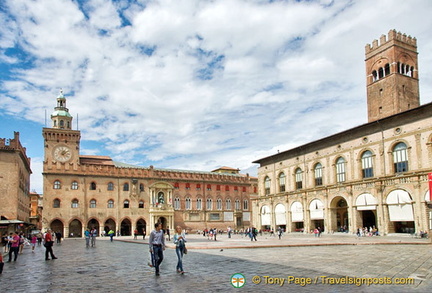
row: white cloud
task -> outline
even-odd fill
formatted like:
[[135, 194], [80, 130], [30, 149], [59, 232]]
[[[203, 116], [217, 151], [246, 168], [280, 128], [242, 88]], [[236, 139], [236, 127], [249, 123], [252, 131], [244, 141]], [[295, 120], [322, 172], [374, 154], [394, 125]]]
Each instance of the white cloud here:
[[421, 95], [423, 103], [430, 101], [432, 94], [431, 70], [432, 56], [428, 53], [432, 48], [430, 11], [432, 7], [431, 1], [371, 1], [264, 1], [231, 0], [211, 1], [120, 1], [98, 0], [84, 1], [82, 6], [71, 0], [48, 0], [42, 1], [8, 0], [0, 21], [0, 53], [0, 65], [8, 66], [7, 73], [1, 78], [0, 114], [13, 115], [43, 124], [45, 111], [52, 112], [59, 88], [63, 88], [70, 111], [82, 132], [83, 150], [86, 154], [112, 155], [115, 160], [160, 167], [208, 170], [224, 165], [247, 170], [252, 174], [254, 160], [366, 122], [366, 109], [364, 59], [364, 46], [394, 28], [417, 37], [419, 48]]

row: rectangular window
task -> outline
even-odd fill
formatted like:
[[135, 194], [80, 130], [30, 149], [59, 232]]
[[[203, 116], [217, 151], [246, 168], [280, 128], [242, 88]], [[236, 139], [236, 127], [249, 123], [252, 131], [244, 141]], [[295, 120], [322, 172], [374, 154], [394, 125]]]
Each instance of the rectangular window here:
[[345, 163], [339, 163], [336, 165], [337, 177], [337, 182], [339, 183], [341, 182], [345, 182], [346, 178], [345, 170]]
[[219, 221], [220, 219], [220, 214], [218, 213], [210, 213], [209, 220], [212, 221]]

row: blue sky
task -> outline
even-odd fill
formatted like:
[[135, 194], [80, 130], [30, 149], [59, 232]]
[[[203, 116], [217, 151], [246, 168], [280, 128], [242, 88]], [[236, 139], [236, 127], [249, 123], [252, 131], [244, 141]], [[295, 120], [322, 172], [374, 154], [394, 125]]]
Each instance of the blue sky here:
[[421, 103], [430, 103], [432, 98], [432, 20], [429, 14], [432, 9], [432, 0], [295, 1], [228, 0], [212, 1], [176, 0], [156, 1], [96, 0], [82, 1], [60, 0], [0, 0], [0, 138], [13, 138], [13, 131], [19, 131], [21, 140], [32, 160], [31, 189], [42, 193], [43, 142], [41, 133], [56, 104], [56, 98], [62, 88], [67, 99], [67, 105], [82, 135], [81, 153], [89, 155], [107, 155], [118, 161], [143, 166], [209, 171], [221, 166], [239, 168], [245, 173], [256, 175], [257, 167], [252, 161], [367, 122], [364, 58], [364, 46], [394, 28], [418, 39]]

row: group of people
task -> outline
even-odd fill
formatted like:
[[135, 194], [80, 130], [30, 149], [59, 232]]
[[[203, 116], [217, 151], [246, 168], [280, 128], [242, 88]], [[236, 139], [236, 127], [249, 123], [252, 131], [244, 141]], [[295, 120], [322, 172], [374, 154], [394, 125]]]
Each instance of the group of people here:
[[372, 227], [368, 227], [370, 228], [364, 227], [360, 227], [358, 228], [356, 233], [357, 237], [372, 236], [380, 236], [379, 233], [378, 229], [374, 226]]
[[51, 256], [51, 259], [57, 259], [54, 254], [52, 248], [55, 239], [57, 239], [57, 243], [61, 244], [61, 237], [58, 236], [58, 233], [54, 233], [49, 229], [46, 233], [42, 234], [43, 233], [32, 234], [26, 237], [23, 232], [13, 232], [6, 236], [1, 237], [3, 248], [3, 252], [0, 252], [0, 273], [2, 273], [4, 264], [3, 257], [3, 253], [8, 254], [8, 263], [17, 261], [18, 255], [23, 253], [24, 246], [31, 246], [31, 250], [33, 254], [34, 253], [36, 245], [40, 246], [43, 240], [46, 249], [45, 254], [45, 260], [50, 260], [49, 256]]
[[[160, 275], [160, 266], [164, 258], [163, 253], [165, 249], [165, 234], [167, 234], [162, 228], [162, 223], [155, 223], [155, 229], [150, 233], [149, 244], [149, 249], [151, 261], [148, 266], [155, 268], [155, 275], [158, 276]], [[184, 274], [183, 265], [182, 258], [183, 260], [183, 255], [187, 253], [186, 244], [186, 238], [185, 234], [180, 226], [177, 226], [173, 237], [173, 241], [176, 246], [176, 253], [178, 260], [176, 268], [177, 273]]]
[[217, 237], [218, 231], [216, 228], [212, 228], [208, 229], [207, 228], [203, 230], [203, 236], [206, 237], [207, 235], [208, 240], [212, 240], [217, 241]]

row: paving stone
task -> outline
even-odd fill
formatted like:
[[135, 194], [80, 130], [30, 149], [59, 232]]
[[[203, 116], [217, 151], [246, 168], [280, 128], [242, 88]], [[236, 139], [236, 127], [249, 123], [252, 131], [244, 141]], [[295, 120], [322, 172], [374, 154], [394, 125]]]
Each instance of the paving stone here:
[[[178, 275], [175, 270], [177, 258], [171, 242], [164, 254], [165, 258], [161, 266], [161, 276], [156, 277], [153, 270], [147, 266], [149, 255], [147, 242], [126, 237], [118, 238], [113, 242], [98, 238], [96, 248], [86, 248], [84, 239], [67, 239], [60, 245], [54, 245], [54, 252], [59, 259], [44, 261], [44, 247], [37, 247], [34, 254], [28, 247], [18, 258], [17, 262], [5, 263], [4, 271], [0, 278], [0, 292], [101, 292], [213, 292], [393, 292], [432, 292], [432, 256], [431, 245], [426, 242], [415, 242], [404, 244], [407, 239], [380, 238], [380, 243], [375, 239], [361, 239], [362, 243], [369, 241], [368, 245], [358, 245], [358, 240], [353, 237], [328, 236], [321, 239], [315, 239], [308, 236], [286, 236], [280, 241], [274, 238], [258, 238], [257, 243], [235, 234], [231, 240], [222, 235], [218, 241], [210, 241], [199, 235], [188, 235], [188, 254], [183, 257], [185, 275]], [[341, 280], [346, 277], [367, 278], [383, 277], [414, 278], [414, 285], [362, 285], [322, 284], [321, 276], [333, 277]], [[230, 282], [231, 276], [237, 273], [244, 274], [247, 283], [241, 288], [234, 288]], [[310, 278], [318, 283], [304, 286], [287, 283], [289, 276], [300, 278]], [[254, 284], [251, 279], [255, 276], [260, 276], [261, 284]], [[276, 278], [284, 278], [283, 286], [275, 283]]]

